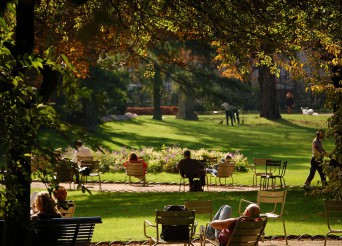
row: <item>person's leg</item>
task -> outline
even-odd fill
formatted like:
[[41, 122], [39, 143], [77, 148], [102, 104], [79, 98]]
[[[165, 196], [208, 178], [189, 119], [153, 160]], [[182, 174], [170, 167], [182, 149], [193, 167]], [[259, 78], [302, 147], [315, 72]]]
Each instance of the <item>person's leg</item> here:
[[239, 113], [237, 109], [236, 112], [236, 116], [238, 124], [240, 124], [239, 115]]
[[231, 125], [233, 126], [234, 125], [233, 120], [234, 122], [234, 114], [232, 110], [230, 110], [230, 114], [228, 115], [230, 115]]
[[75, 180], [77, 181], [74, 181], [78, 184], [80, 182], [79, 178], [80, 179], [79, 169], [77, 165], [78, 164], [71, 163], [71, 166], [72, 172], [75, 176]]
[[205, 185], [205, 180], [206, 174], [204, 173], [202, 173], [200, 177], [202, 189]]
[[322, 186], [325, 186], [327, 184], [326, 179], [325, 173], [323, 172], [323, 168], [320, 163], [317, 167], [317, 170], [320, 176], [322, 184]]
[[225, 113], [226, 111], [226, 125], [230, 125], [228, 123], [229, 113], [226, 109]]
[[[223, 205], [218, 211], [213, 218], [213, 220], [222, 220], [226, 219], [231, 218], [232, 212], [232, 208], [228, 205]], [[206, 232], [206, 236], [210, 239], [214, 239], [219, 237], [218, 236], [220, 231], [218, 230], [216, 230], [209, 225]]]
[[310, 184], [315, 175], [315, 173], [317, 169], [318, 164], [315, 159], [313, 156], [310, 162], [311, 164], [309, 176], [307, 178], [304, 185], [308, 187], [309, 185], [310, 187]]
[[189, 182], [189, 190], [192, 191], [193, 183], [193, 178], [188, 178]]

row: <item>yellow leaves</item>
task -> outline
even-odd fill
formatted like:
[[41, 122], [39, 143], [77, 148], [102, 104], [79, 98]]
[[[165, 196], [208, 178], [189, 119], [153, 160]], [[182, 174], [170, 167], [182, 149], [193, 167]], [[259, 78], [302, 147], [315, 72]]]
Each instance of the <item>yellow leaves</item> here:
[[232, 66], [228, 64], [221, 64], [218, 68], [220, 71], [222, 76], [229, 78], [240, 79], [238, 80], [243, 80], [243, 79], [241, 74], [235, 66]]
[[307, 86], [305, 90], [307, 93], [310, 89], [311, 92], [317, 93], [321, 93], [333, 90], [334, 88], [335, 87], [331, 84], [310, 84], [310, 85], [308, 88]]
[[214, 46], [220, 46], [220, 42], [218, 41], [213, 41], [210, 43]]
[[339, 58], [334, 58], [333, 60], [332, 58], [332, 63], [334, 66], [341, 65], [342, 65], [342, 60]]

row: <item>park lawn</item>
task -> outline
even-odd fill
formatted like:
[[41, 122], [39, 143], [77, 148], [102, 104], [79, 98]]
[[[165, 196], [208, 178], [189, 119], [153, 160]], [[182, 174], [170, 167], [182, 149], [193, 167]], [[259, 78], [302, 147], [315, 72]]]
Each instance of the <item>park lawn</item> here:
[[[311, 151], [311, 143], [317, 129], [327, 129], [327, 115], [312, 116], [302, 115], [283, 115], [283, 120], [271, 121], [259, 117], [255, 114], [241, 115], [242, 124], [234, 127], [217, 124], [223, 119], [223, 115], [215, 115], [199, 116], [199, 121], [192, 121], [176, 120], [174, 116], [165, 116], [163, 121], [153, 121], [150, 116], [140, 116], [132, 121], [110, 122], [101, 125], [93, 136], [101, 140], [103, 147], [113, 150], [119, 150], [123, 147], [139, 148], [151, 146], [158, 150], [163, 146], [178, 146], [191, 149], [199, 149], [203, 148], [228, 152], [238, 150], [246, 156], [250, 162], [255, 157], [269, 157], [288, 161], [288, 168], [285, 179], [288, 186], [303, 185], [309, 171]], [[68, 199], [73, 200], [77, 203], [76, 216], [91, 216], [100, 215], [104, 223], [96, 226], [93, 241], [115, 241], [144, 240], [143, 229], [143, 219], [149, 219], [152, 223], [155, 209], [160, 209], [169, 204], [183, 204], [185, 200], [208, 199], [213, 200], [215, 211], [223, 204], [230, 204], [234, 210], [234, 216], [238, 216], [237, 209], [239, 200], [243, 198], [254, 201], [256, 197], [256, 192], [225, 192], [215, 193], [208, 191], [200, 193], [121, 193], [93, 192], [92, 196], [76, 191], [68, 191]], [[288, 188], [289, 191], [285, 208], [286, 227], [289, 235], [315, 234], [324, 235], [327, 230], [324, 213], [322, 197], [306, 197], [302, 189], [294, 188]], [[148, 173], [147, 180], [151, 182], [173, 182], [178, 183], [180, 178], [178, 174], [160, 173], [156, 174]], [[266, 235], [283, 235], [281, 221], [269, 221], [266, 231]], [[234, 184], [252, 185], [252, 172], [234, 174]], [[111, 181], [125, 181], [125, 173], [102, 173], [102, 180]], [[48, 132], [42, 135], [42, 140], [54, 139], [51, 145], [55, 147], [66, 147], [63, 142], [53, 137], [53, 134]], [[327, 151], [333, 149], [333, 139], [326, 139], [323, 145]], [[205, 218], [199, 218], [199, 225], [207, 222]], [[317, 175], [311, 184], [315, 185], [318, 180]]]
[[[92, 136], [100, 140], [104, 148], [118, 151], [122, 148], [135, 148], [152, 147], [159, 151], [164, 146], [177, 146], [197, 150], [202, 148], [227, 152], [234, 152], [238, 149], [251, 163], [254, 157], [266, 157], [288, 161], [288, 169], [286, 175], [287, 185], [303, 185], [309, 171], [311, 152], [311, 144], [317, 129], [327, 129], [327, 120], [330, 115], [321, 115], [315, 116], [296, 114], [283, 114], [282, 119], [274, 121], [259, 117], [258, 114], [241, 114], [240, 119], [244, 123], [233, 127], [218, 123], [225, 117], [221, 115], [199, 115], [199, 121], [188, 121], [175, 119], [175, 116], [164, 116], [162, 121], [152, 120], [152, 116], [140, 116], [133, 120], [111, 122], [103, 123]], [[172, 174], [156, 174], [148, 173], [147, 180], [153, 182], [179, 182], [179, 176]], [[50, 132], [45, 132], [41, 136], [41, 141], [47, 141], [54, 147], [67, 147], [67, 145]], [[234, 184], [252, 185], [252, 173], [234, 173]], [[101, 179], [109, 181], [124, 181], [125, 177], [124, 173], [104, 173]], [[334, 145], [333, 139], [325, 139], [323, 143], [325, 148], [328, 152], [332, 150]], [[317, 174], [312, 183], [314, 185], [320, 180]]]
[[[94, 192], [92, 196], [84, 194], [79, 191], [68, 191], [68, 199], [75, 201], [77, 205], [75, 216], [102, 216], [103, 223], [96, 226], [95, 232], [93, 238], [93, 242], [106, 241], [115, 241], [146, 240], [143, 233], [143, 221], [146, 219], [154, 223], [154, 210], [161, 209], [166, 205], [175, 204], [183, 204], [187, 200], [213, 200], [215, 213], [221, 205], [228, 204], [233, 208], [233, 215], [238, 217], [238, 209], [240, 198], [255, 201], [256, 195], [256, 191], [241, 192], [211, 192], [191, 193], [187, 192], [183, 193], [170, 193], [164, 192], [152, 193]], [[284, 216], [288, 235], [300, 235], [304, 234], [317, 235], [324, 235], [327, 231], [322, 198], [316, 197], [306, 197], [303, 190], [299, 189], [289, 189], [285, 206], [285, 214]], [[269, 220], [266, 230], [266, 236], [270, 236], [283, 235], [282, 224], [280, 220]], [[206, 223], [208, 219], [203, 216], [197, 216], [200, 225]], [[156, 233], [152, 231], [149, 233]]]

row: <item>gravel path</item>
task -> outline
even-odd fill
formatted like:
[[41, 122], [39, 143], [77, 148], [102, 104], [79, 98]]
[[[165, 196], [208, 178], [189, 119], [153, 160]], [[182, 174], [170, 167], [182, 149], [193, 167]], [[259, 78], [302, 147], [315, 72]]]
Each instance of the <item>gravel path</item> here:
[[[149, 183], [148, 185], [144, 186], [141, 184], [134, 183], [130, 184], [120, 183], [102, 183], [102, 191], [109, 192], [179, 192], [179, 185], [175, 184]], [[239, 191], [246, 191], [257, 190], [257, 187], [243, 186], [231, 186], [209, 186], [209, 191], [207, 187], [205, 187], [205, 191], [216, 192]], [[99, 191], [99, 186], [97, 182], [93, 184], [87, 184], [86, 187], [90, 187], [90, 190]], [[37, 182], [33, 182], [32, 185], [33, 188], [45, 188], [44, 184]], [[62, 183], [60, 184], [69, 190], [69, 183]], [[184, 191], [188, 191], [188, 186], [186, 186]], [[183, 185], [181, 190], [183, 192]], [[73, 189], [73, 184], [72, 187]]]

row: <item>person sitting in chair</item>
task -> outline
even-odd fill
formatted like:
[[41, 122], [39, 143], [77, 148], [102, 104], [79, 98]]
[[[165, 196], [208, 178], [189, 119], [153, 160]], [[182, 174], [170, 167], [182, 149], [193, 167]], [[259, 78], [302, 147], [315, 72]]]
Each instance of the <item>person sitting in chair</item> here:
[[[130, 162], [137, 162], [139, 160], [138, 156], [134, 153], [130, 153], [130, 154], [127, 161], [124, 163], [124, 167], [126, 167], [127, 163]], [[146, 174], [148, 165], [147, 165], [145, 161], [142, 160], [144, 173]], [[138, 176], [137, 178], [139, 178]]]
[[76, 149], [73, 156], [72, 161], [72, 162], [77, 163], [77, 157], [91, 157], [92, 155], [92, 153], [90, 149], [84, 146], [81, 140], [77, 140], [75, 144]]
[[51, 197], [47, 191], [41, 191], [43, 192], [39, 192], [35, 198], [33, 205], [31, 219], [46, 219], [57, 218], [61, 218], [62, 216], [57, 210], [56, 204], [55, 200]]
[[[206, 237], [212, 240], [217, 239], [220, 243], [220, 245], [226, 245], [232, 232], [233, 232], [236, 222], [239, 218], [231, 218], [232, 214], [232, 208], [228, 205], [223, 205], [218, 211], [214, 217], [212, 221], [208, 227], [206, 232]], [[243, 216], [250, 217], [259, 217], [260, 215], [260, 208], [255, 204], [249, 204], [246, 208], [243, 214]]]
[[182, 176], [183, 177], [187, 177], [189, 180], [190, 191], [192, 191], [194, 178], [200, 178], [202, 187], [205, 186], [205, 166], [201, 163], [195, 159], [191, 159], [191, 155], [189, 150], [185, 150], [183, 155], [185, 159], [180, 160], [176, 167], [180, 172]]
[[214, 165], [210, 168], [207, 168], [206, 171], [207, 173], [211, 173], [216, 176], [218, 171], [219, 166], [220, 164], [221, 163], [223, 163], [227, 161], [228, 162], [232, 160], [232, 156], [230, 154], [226, 154], [224, 158], [223, 157], [219, 163]]

